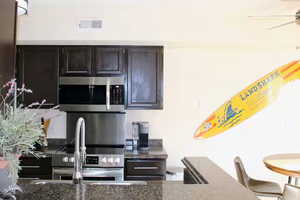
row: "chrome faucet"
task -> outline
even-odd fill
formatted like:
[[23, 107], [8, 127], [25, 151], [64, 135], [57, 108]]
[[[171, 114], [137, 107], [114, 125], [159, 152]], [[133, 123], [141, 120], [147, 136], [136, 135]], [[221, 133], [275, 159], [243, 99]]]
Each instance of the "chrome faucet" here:
[[[75, 142], [74, 161], [73, 184], [78, 184], [82, 181], [83, 177], [82, 173], [83, 169], [83, 166], [85, 162], [86, 156], [85, 136], [85, 121], [81, 116], [77, 121], [76, 125]], [[80, 146], [80, 142], [81, 140], [81, 144]]]

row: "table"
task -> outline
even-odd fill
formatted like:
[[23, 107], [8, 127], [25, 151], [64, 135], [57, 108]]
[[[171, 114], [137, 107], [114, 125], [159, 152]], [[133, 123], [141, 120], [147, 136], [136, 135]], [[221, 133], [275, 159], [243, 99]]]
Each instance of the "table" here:
[[263, 161], [266, 167], [271, 170], [278, 173], [285, 175], [289, 177], [288, 181], [290, 185], [291, 184], [293, 179], [295, 179], [295, 185], [298, 185], [298, 181], [300, 178], [300, 154], [298, 153], [292, 153], [288, 154], [277, 154], [268, 156], [263, 159]]

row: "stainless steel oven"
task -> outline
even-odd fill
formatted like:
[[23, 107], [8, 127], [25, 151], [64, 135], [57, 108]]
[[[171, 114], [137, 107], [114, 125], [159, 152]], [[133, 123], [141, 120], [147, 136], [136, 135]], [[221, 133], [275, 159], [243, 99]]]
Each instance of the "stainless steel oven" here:
[[[122, 168], [84, 168], [83, 173], [83, 178], [84, 180], [97, 181], [122, 181], [124, 180], [123, 176], [124, 172], [123, 173], [124, 169]], [[72, 180], [72, 179], [74, 168], [66, 167], [63, 168], [59, 167], [54, 167], [52, 171], [53, 173], [52, 179], [57, 180]]]
[[124, 77], [122, 76], [120, 77], [60, 77], [59, 82], [59, 100], [60, 110], [64, 111], [79, 112], [124, 112], [125, 108], [124, 103], [125, 97], [124, 99], [125, 92], [124, 81]]
[[[87, 148], [88, 153], [84, 164], [83, 173], [83, 179], [93, 181], [124, 181], [124, 155], [120, 152], [113, 154], [100, 153], [104, 151], [100, 150], [96, 150], [96, 148]], [[57, 180], [72, 180], [74, 169], [74, 154], [56, 154], [52, 159], [52, 179]], [[98, 152], [98, 154], [90, 154], [94, 152]]]

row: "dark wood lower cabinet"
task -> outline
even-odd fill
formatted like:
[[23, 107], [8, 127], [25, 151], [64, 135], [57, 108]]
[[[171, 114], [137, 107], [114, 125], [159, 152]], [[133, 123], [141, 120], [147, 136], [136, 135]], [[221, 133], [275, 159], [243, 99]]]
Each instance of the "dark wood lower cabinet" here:
[[20, 170], [19, 175], [20, 178], [43, 179], [52, 179], [52, 164], [51, 166], [52, 161], [50, 157], [43, 158], [29, 157], [21, 157], [20, 160], [21, 161], [20, 164], [22, 169]]
[[166, 176], [166, 160], [164, 159], [126, 159], [125, 164], [125, 180], [165, 180]]
[[185, 168], [184, 171], [184, 184], [197, 184], [197, 182], [194, 178], [190, 171], [189, 170]]

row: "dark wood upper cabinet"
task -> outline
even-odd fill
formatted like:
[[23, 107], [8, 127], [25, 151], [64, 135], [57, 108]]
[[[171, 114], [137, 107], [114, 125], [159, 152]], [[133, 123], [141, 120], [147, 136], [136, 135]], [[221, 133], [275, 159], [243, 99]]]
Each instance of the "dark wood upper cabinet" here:
[[15, 46], [16, 26], [16, 17], [17, 19], [16, 10], [16, 4], [15, 0], [0, 0], [0, 86], [1, 86], [9, 80], [13, 78], [14, 78], [15, 74], [15, 57], [16, 50], [15, 52], [16, 44]]
[[27, 95], [23, 98], [23, 103], [26, 105], [36, 101], [40, 101], [45, 98], [49, 104], [56, 105], [58, 101], [58, 76], [116, 76], [125, 75], [125, 99], [126, 109], [163, 109], [163, 47], [157, 46], [44, 46], [19, 46], [17, 63], [18, 67], [18, 83], [26, 83], [26, 87], [33, 90], [33, 94]]
[[129, 47], [128, 50], [127, 82], [127, 109], [163, 109], [163, 47]]
[[58, 77], [59, 57], [59, 47], [43, 46], [23, 46], [18, 48], [18, 66], [17, 70], [19, 83], [24, 83], [27, 88], [31, 89], [34, 93], [24, 95], [22, 99], [22, 103], [26, 106], [38, 101], [40, 102], [44, 99], [46, 99], [46, 106], [53, 106], [57, 104]]
[[124, 48], [116, 47], [95, 47], [94, 50], [94, 54], [93, 71], [95, 75], [95, 76], [102, 75], [119, 75], [123, 74], [124, 56], [125, 50]]
[[63, 76], [90, 76], [92, 73], [91, 65], [92, 57], [92, 49], [93, 48], [89, 47], [71, 46], [73, 47], [62, 47], [61, 50], [61, 56], [60, 75]]

